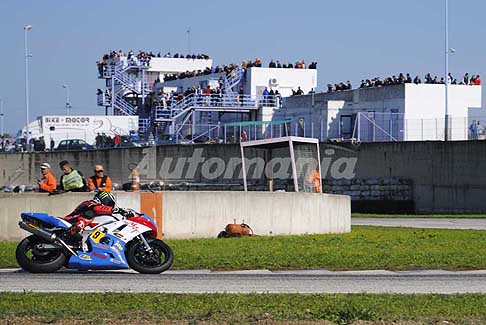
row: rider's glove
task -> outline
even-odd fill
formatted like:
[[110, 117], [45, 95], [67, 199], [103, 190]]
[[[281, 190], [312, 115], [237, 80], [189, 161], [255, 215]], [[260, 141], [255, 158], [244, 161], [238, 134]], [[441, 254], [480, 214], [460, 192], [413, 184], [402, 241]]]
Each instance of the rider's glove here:
[[134, 216], [133, 212], [121, 208], [115, 207], [112, 211], [113, 214], [119, 214], [126, 218], [130, 218], [134, 217]]
[[126, 211], [125, 212], [125, 218], [129, 219], [134, 217], [135, 215], [132, 211], [128, 210]]

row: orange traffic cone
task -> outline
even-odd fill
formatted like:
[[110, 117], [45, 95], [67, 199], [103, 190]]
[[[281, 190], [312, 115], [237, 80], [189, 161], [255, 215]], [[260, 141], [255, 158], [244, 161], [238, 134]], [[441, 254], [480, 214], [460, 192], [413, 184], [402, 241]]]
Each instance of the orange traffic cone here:
[[140, 179], [139, 175], [138, 168], [134, 168], [132, 172], [131, 180], [132, 186], [131, 184], [131, 189], [134, 191], [138, 191], [140, 188]]

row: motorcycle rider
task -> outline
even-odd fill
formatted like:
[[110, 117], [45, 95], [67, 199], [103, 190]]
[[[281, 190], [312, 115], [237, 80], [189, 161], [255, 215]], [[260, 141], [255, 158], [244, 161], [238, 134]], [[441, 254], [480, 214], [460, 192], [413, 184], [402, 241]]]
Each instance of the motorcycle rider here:
[[74, 237], [79, 239], [81, 231], [89, 224], [94, 217], [101, 215], [105, 215], [120, 214], [127, 218], [133, 217], [133, 212], [116, 207], [116, 203], [114, 195], [111, 192], [101, 191], [96, 193], [93, 199], [82, 202], [79, 206], [74, 209], [74, 211], [64, 217], [65, 220], [73, 224], [73, 225], [70, 229], [70, 234]]

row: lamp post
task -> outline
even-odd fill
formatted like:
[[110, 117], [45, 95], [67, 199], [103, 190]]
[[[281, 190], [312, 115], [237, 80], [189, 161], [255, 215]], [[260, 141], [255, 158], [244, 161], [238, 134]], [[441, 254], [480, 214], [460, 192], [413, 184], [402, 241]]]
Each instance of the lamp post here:
[[32, 30], [32, 25], [27, 25], [25, 26], [24, 27], [24, 35], [25, 57], [25, 96], [26, 124], [26, 148], [29, 148], [30, 137], [29, 130], [29, 93], [28, 72], [28, 59], [31, 55], [28, 52], [27, 39], [28, 31]]
[[0, 98], [0, 134], [3, 144], [4, 132], [4, 117], [3, 102], [3, 98]]
[[188, 39], [187, 38], [188, 44], [188, 52], [187, 54], [191, 55], [191, 29], [189, 26], [188, 29], [186, 31]]
[[67, 115], [71, 114], [70, 113], [71, 106], [70, 101], [70, 90], [69, 85], [65, 84], [63, 84], [62, 86], [65, 90], [66, 88], [66, 97], [65, 104]]
[[449, 86], [449, 55], [450, 51], [449, 46], [449, 19], [448, 4], [448, 0], [445, 0], [445, 75], [444, 79], [445, 83], [445, 114], [444, 137], [444, 141], [449, 141], [449, 127], [450, 129], [449, 120], [449, 98], [448, 94]]

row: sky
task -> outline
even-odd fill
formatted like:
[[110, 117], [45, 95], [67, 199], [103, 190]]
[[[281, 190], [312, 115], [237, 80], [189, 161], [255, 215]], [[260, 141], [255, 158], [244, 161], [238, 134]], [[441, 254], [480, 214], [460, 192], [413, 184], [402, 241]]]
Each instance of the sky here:
[[[38, 116], [64, 114], [65, 90], [62, 85], [69, 84], [72, 109], [72, 114], [104, 114], [104, 108], [96, 106], [96, 90], [104, 85], [97, 77], [96, 60], [111, 50], [144, 50], [156, 52], [187, 53], [187, 28], [191, 29], [191, 52], [209, 54], [216, 64], [238, 63], [242, 60], [259, 57], [267, 65], [270, 59], [293, 62], [304, 59], [307, 63], [318, 61], [318, 90], [324, 90], [327, 84], [350, 80], [357, 87], [361, 79], [394, 75], [400, 72], [423, 76], [427, 72], [440, 77], [444, 70], [444, 0], [398, 0], [296, 1], [238, 1], [222, 0], [200, 1], [155, 1], [97, 0], [75, 1], [1, 0], [0, 5], [0, 96], [4, 102], [6, 131], [13, 133], [25, 125], [24, 25], [31, 24], [34, 28], [28, 33], [31, 57], [29, 64], [30, 104], [30, 121]], [[457, 51], [450, 57], [450, 70], [459, 80], [465, 72], [483, 75], [485, 71], [486, 0], [450, 0], [450, 46]]]

